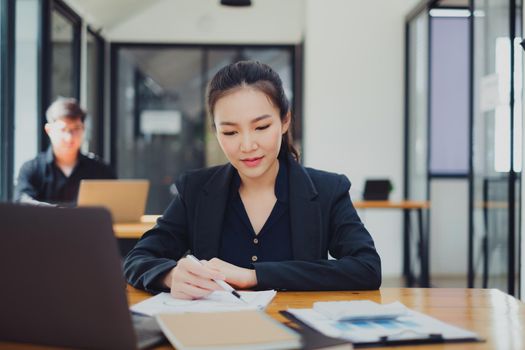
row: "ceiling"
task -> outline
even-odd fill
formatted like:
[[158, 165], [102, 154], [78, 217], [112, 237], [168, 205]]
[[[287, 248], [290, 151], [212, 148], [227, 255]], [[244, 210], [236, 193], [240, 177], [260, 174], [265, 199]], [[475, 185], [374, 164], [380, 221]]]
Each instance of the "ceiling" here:
[[115, 26], [129, 18], [134, 16], [138, 13], [147, 8], [153, 5], [160, 0], [110, 0], [65, 0], [65, 2], [84, 17], [86, 18], [88, 22], [98, 29], [103, 28], [107, 30]]
[[443, 0], [439, 1], [439, 7], [468, 7], [469, 5], [469, 0]]

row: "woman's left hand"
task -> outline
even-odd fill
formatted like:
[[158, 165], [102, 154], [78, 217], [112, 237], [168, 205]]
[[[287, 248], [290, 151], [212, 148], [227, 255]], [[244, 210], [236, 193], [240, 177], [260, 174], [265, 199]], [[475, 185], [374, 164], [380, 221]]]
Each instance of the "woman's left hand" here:
[[229, 263], [217, 258], [214, 258], [206, 262], [202, 261], [205, 265], [217, 270], [221, 273], [227, 278], [224, 280], [235, 288], [240, 289], [248, 289], [257, 285], [257, 279], [255, 270], [239, 267], [235, 265]]

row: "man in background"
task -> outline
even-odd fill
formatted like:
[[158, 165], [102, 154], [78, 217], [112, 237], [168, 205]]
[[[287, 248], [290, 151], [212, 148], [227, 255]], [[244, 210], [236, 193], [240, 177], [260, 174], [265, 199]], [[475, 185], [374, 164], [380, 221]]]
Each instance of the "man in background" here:
[[47, 151], [41, 153], [35, 158], [23, 164], [20, 170], [15, 190], [14, 200], [18, 202], [39, 205], [63, 205], [74, 204], [77, 198], [80, 182], [84, 179], [114, 179], [115, 175], [110, 167], [92, 153], [85, 155], [80, 152], [80, 148], [83, 143], [86, 113], [80, 107], [75, 99], [59, 97], [46, 111], [46, 118], [45, 131], [49, 137], [51, 144]]

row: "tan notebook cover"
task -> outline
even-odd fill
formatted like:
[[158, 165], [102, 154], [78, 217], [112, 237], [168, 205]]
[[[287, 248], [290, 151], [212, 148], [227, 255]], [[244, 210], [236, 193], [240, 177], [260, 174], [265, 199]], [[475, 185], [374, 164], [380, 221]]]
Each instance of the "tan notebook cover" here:
[[300, 348], [301, 344], [299, 335], [261, 311], [251, 310], [247, 311], [203, 313], [160, 314], [156, 316], [158, 322], [166, 337], [179, 350], [218, 349], [289, 349]]

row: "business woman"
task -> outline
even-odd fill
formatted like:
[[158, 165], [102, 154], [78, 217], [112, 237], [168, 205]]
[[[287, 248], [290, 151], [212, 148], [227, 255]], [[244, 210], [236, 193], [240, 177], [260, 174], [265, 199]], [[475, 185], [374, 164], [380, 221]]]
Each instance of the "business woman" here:
[[[345, 176], [304, 167], [299, 164], [297, 152], [292, 145], [289, 132], [292, 118], [280, 77], [267, 65], [254, 61], [241, 61], [222, 68], [209, 83], [207, 95], [207, 107], [215, 129], [218, 141], [229, 162], [225, 165], [188, 172], [177, 181], [178, 193], [155, 226], [143, 236], [126, 258], [124, 264], [125, 275], [131, 285], [151, 292], [170, 291], [174, 297], [188, 299], [200, 298], [220, 288], [212, 279], [223, 280], [240, 289], [315, 290], [349, 290], [378, 289], [381, 283], [381, 264], [372, 239], [357, 215], [349, 196], [350, 182]], [[184, 257], [189, 251], [201, 260], [202, 265]], [[328, 259], [328, 252], [334, 259]]]

